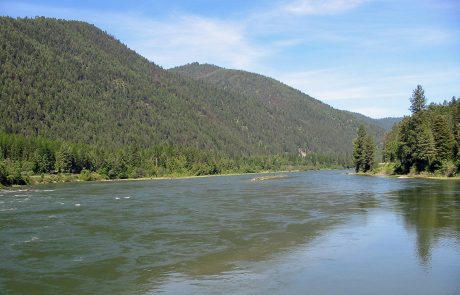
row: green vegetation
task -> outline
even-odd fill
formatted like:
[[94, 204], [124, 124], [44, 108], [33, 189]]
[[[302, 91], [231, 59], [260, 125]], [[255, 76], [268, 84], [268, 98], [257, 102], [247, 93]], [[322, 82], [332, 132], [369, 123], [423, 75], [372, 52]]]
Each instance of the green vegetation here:
[[374, 167], [375, 149], [375, 144], [373, 139], [367, 132], [364, 126], [362, 125], [358, 128], [357, 137], [353, 143], [353, 158], [356, 172], [363, 172], [365, 173], [369, 171]]
[[361, 115], [335, 109], [293, 88], [273, 79], [258, 74], [237, 70], [231, 70], [208, 64], [191, 63], [183, 66], [174, 68], [169, 71], [193, 78], [199, 82], [203, 82], [224, 90], [233, 95], [246, 98], [245, 100], [252, 103], [250, 118], [242, 118], [239, 113], [235, 113], [234, 119], [242, 129], [248, 128], [248, 131], [256, 127], [257, 133], [250, 136], [257, 139], [266, 150], [277, 146], [277, 151], [295, 151], [299, 148], [312, 152], [321, 152], [351, 159], [351, 139], [355, 137], [357, 128], [363, 123], [371, 134], [382, 141], [384, 133], [384, 128], [380, 127], [378, 121]]
[[[0, 130], [8, 133], [62, 140], [72, 143], [84, 144], [112, 149], [120, 148], [128, 145], [143, 149], [156, 145], [167, 145], [191, 147], [196, 149], [223, 153], [233, 157], [280, 155], [295, 153], [301, 148], [313, 153], [325, 154], [343, 161], [351, 161], [351, 151], [350, 144], [361, 121], [349, 113], [337, 110], [270, 78], [238, 71], [239, 78], [224, 77], [229, 84], [197, 79], [177, 70], [167, 71], [135, 53], [117, 40], [94, 26], [83, 22], [59, 20], [46, 18], [16, 19], [0, 17], [0, 82], [2, 107], [0, 111]], [[382, 138], [384, 132], [382, 128], [365, 123], [367, 128]]]
[[445, 101], [443, 104], [432, 104], [426, 107], [426, 100], [423, 89], [419, 84], [411, 97], [411, 106], [412, 116], [405, 118], [388, 133], [385, 138], [383, 157], [384, 162], [389, 162], [394, 168], [392, 172], [398, 174], [411, 174], [430, 173], [434, 175], [453, 176], [460, 170], [460, 154], [459, 150], [460, 144], [460, 101], [453, 97], [450, 102]]
[[152, 177], [177, 176], [191, 176], [272, 171], [308, 169], [318, 169], [330, 167], [342, 167], [347, 164], [336, 159], [325, 155], [311, 153], [303, 158], [295, 154], [280, 156], [229, 157], [215, 152], [205, 152], [192, 148], [167, 145], [159, 145], [141, 150], [130, 146], [118, 149], [102, 149], [92, 146], [34, 137], [0, 133], [0, 185], [20, 185], [28, 183], [59, 182]]
[[[383, 129], [368, 118], [337, 110], [279, 82], [263, 76], [241, 71], [228, 70], [212, 66], [194, 64], [167, 71], [135, 53], [117, 40], [94, 26], [83, 22], [52, 19], [40, 17], [31, 19], [0, 17], [0, 138], [0, 183], [10, 185], [39, 181], [63, 181], [76, 179], [69, 175], [82, 173], [77, 178], [81, 180], [216, 174], [222, 173], [333, 167], [345, 167], [351, 165], [351, 141], [359, 125], [363, 124], [378, 139], [383, 138]], [[196, 71], [210, 71], [206, 76], [197, 76]]]

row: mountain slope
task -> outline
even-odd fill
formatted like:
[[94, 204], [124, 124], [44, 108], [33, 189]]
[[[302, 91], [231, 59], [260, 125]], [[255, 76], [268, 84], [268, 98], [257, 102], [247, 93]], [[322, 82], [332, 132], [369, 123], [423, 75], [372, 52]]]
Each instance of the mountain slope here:
[[[336, 110], [298, 91], [269, 78], [253, 74], [237, 71], [232, 72], [214, 67], [190, 66], [167, 71], [142, 57], [103, 31], [87, 23], [44, 18], [26, 19], [16, 19], [0, 17], [0, 103], [0, 131], [31, 136], [39, 136], [104, 147], [134, 146], [144, 148], [159, 144], [169, 144], [222, 152], [230, 156], [272, 154], [297, 153], [299, 147], [309, 151], [343, 158], [349, 156], [357, 127], [362, 122], [346, 112]], [[185, 72], [185, 68], [202, 70], [204, 76], [198, 78]], [[364, 123], [379, 137], [384, 133], [381, 128]], [[215, 72], [226, 74], [220, 77]]]
[[205, 149], [223, 150], [228, 153], [257, 153], [257, 146], [237, 124], [233, 124], [229, 117], [234, 111], [243, 114], [253, 107], [251, 103], [204, 84], [170, 73], [151, 63], [96, 27], [82, 22], [57, 20], [44, 18], [23, 19], [0, 18], [0, 37], [3, 46], [0, 55], [1, 100], [2, 104], [0, 121], [2, 129], [7, 132], [41, 136], [103, 146], [113, 146], [134, 145], [143, 147], [163, 143], [179, 145], [190, 145]]
[[376, 125], [382, 128], [387, 132], [391, 130], [394, 125], [400, 122], [403, 118], [401, 117], [389, 117], [377, 119], [374, 119], [363, 115], [359, 113], [351, 112], [349, 112], [359, 120], [367, 123], [372, 125]]
[[403, 118], [401, 117], [385, 117], [387, 118], [374, 119], [376, 120], [376, 124], [388, 131], [392, 129], [393, 126], [403, 120]]
[[[299, 147], [315, 152], [323, 151], [336, 153], [342, 151], [350, 152], [351, 140], [355, 137], [356, 130], [360, 124], [365, 124], [374, 136], [381, 142], [384, 131], [373, 119], [364, 116], [358, 117], [349, 112], [335, 109], [293, 88], [273, 79], [261, 75], [238, 70], [229, 70], [214, 65], [194, 63], [170, 69], [171, 72], [178, 73], [213, 85], [217, 87], [245, 97], [249, 100], [256, 101], [266, 112], [264, 116], [269, 119], [267, 132], [275, 139], [280, 136], [284, 136], [290, 139], [286, 144], [289, 150]], [[255, 118], [258, 122], [265, 118]]]

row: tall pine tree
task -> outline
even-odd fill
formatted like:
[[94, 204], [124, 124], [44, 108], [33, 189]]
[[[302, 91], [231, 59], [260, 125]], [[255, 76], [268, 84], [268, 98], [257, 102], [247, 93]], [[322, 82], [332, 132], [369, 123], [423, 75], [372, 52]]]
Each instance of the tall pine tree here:
[[367, 134], [367, 132], [363, 125], [361, 125], [358, 130], [357, 134], [357, 138], [354, 140], [353, 157], [356, 172], [367, 172], [372, 169], [374, 163], [374, 159], [375, 145], [373, 140], [371, 136]]
[[421, 85], [417, 85], [416, 89], [413, 90], [413, 93], [411, 98], [410, 99], [411, 104], [410, 109], [413, 114], [417, 113], [425, 109], [426, 109], [426, 99], [424, 93], [424, 91]]
[[433, 126], [433, 132], [437, 153], [437, 158], [439, 161], [446, 160], [452, 158], [454, 151], [455, 145], [456, 145], [454, 137], [450, 130], [447, 119], [443, 115], [439, 115], [434, 119]]

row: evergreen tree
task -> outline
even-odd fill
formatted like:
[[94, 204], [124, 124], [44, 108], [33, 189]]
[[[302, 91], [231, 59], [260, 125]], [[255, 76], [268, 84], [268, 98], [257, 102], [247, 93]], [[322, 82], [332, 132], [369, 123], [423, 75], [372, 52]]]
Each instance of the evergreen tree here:
[[416, 127], [415, 131], [416, 139], [414, 146], [413, 152], [413, 156], [415, 167], [418, 172], [430, 169], [436, 154], [435, 140], [430, 128], [425, 124], [421, 124]]
[[397, 154], [400, 142], [399, 141], [400, 128], [400, 124], [396, 124], [393, 129], [389, 133], [385, 134], [383, 150], [382, 157], [383, 162], [395, 162], [397, 158]]
[[364, 159], [363, 168], [363, 172], [366, 172], [372, 169], [374, 165], [374, 164], [375, 144], [373, 138], [369, 135], [368, 134], [365, 138], [364, 147], [364, 156], [363, 154]]
[[452, 158], [455, 146], [455, 141], [454, 137], [449, 128], [447, 119], [443, 116], [437, 116], [434, 121], [433, 126], [433, 132], [437, 153], [436, 153], [438, 161], [446, 160]]
[[398, 158], [400, 165], [399, 167], [402, 173], [408, 173], [411, 168], [415, 168], [417, 172], [425, 170], [431, 165], [435, 154], [435, 148], [433, 135], [428, 125], [423, 122], [427, 117], [422, 117], [420, 114], [416, 114], [409, 118], [408, 118], [401, 123], [400, 136], [401, 140], [399, 144], [398, 154]]
[[416, 89], [413, 90], [413, 93], [411, 98], [410, 99], [411, 104], [410, 109], [413, 114], [417, 113], [425, 109], [426, 109], [426, 99], [424, 93], [424, 91], [421, 85], [417, 85]]
[[455, 115], [454, 120], [454, 132], [456, 144], [456, 157], [459, 165], [460, 167], [460, 100], [457, 100], [456, 103]]
[[415, 89], [411, 99], [412, 105], [413, 115], [405, 118], [398, 124], [394, 126], [390, 133], [386, 136], [384, 149], [383, 153], [385, 160], [395, 163], [395, 173], [401, 173], [418, 172], [427, 171], [441, 173], [448, 176], [455, 175], [456, 170], [460, 170], [460, 157], [459, 153], [460, 139], [460, 103], [455, 97], [449, 102], [438, 104], [433, 103], [425, 110], [425, 100], [421, 86], [419, 86]]
[[373, 141], [371, 136], [367, 134], [366, 128], [362, 125], [358, 128], [357, 137], [354, 141], [353, 154], [353, 158], [356, 172], [366, 172], [373, 168], [374, 160], [375, 145]]

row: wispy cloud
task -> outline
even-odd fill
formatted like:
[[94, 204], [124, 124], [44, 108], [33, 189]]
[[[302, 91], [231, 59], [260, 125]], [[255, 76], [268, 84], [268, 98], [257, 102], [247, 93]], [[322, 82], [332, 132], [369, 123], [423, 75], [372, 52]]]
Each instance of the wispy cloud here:
[[284, 11], [294, 14], [299, 15], [313, 15], [317, 14], [321, 15], [328, 14], [334, 14], [350, 10], [359, 6], [366, 2], [368, 0], [299, 0], [288, 4], [283, 7]]
[[106, 10], [84, 6], [65, 1], [61, 4], [39, 4], [34, 0], [0, 1], [0, 14], [5, 13], [11, 16], [44, 16], [87, 21], [107, 31], [148, 59], [167, 68], [195, 61], [212, 63], [225, 67], [253, 71], [273, 77], [337, 108], [360, 111], [372, 116], [380, 116], [386, 111], [386, 115], [402, 115], [408, 112], [408, 98], [416, 84], [423, 84], [428, 97], [441, 100], [458, 94], [459, 69], [460, 61], [456, 52], [460, 38], [460, 29], [458, 25], [458, 1], [452, 0], [401, 1], [363, 0], [272, 0], [260, 5], [254, 4], [252, 10], [236, 11], [223, 15], [210, 10], [174, 13], [169, 8], [151, 14], [146, 10], [137, 10], [135, 5], [128, 11], [123, 11], [115, 4]]
[[[409, 97], [417, 84], [423, 85], [429, 102], [439, 102], [456, 94], [449, 92], [449, 85], [460, 79], [460, 75], [455, 68], [447, 67], [442, 70], [435, 67], [427, 69], [400, 67], [402, 68], [388, 68], [379, 72], [371, 73], [362, 73], [352, 72], [344, 66], [324, 69], [283, 74], [276, 77], [285, 83], [329, 104], [337, 108], [346, 109], [364, 114], [376, 118], [388, 116], [402, 116], [409, 113]], [[442, 96], [434, 96], [433, 93], [440, 93]]]
[[269, 55], [271, 51], [263, 46], [252, 43], [247, 35], [247, 27], [242, 23], [184, 14], [168, 15], [160, 19], [145, 16], [137, 12], [130, 11], [122, 13], [118, 12], [77, 9], [73, 9], [56, 6], [47, 6], [22, 3], [7, 3], [2, 5], [5, 9], [18, 15], [32, 15], [85, 20], [107, 30], [146, 58], [162, 66], [167, 68], [195, 61], [213, 63], [226, 67], [251, 69], [260, 59]]
[[401, 112], [399, 107], [390, 107], [392, 108], [386, 107], [358, 107], [356, 108], [351, 108], [350, 111], [358, 113], [374, 118], [383, 118], [391, 116], [396, 116], [401, 117], [407, 114], [401, 113]]
[[159, 21], [144, 19], [125, 19], [130, 25], [130, 30], [133, 34], [129, 43], [144, 56], [167, 67], [178, 65], [193, 61], [213, 63], [228, 67], [239, 68], [250, 68], [261, 58], [269, 54], [268, 50], [251, 43], [246, 35], [245, 27], [234, 23], [194, 16], [179, 15], [170, 17], [166, 20]]

